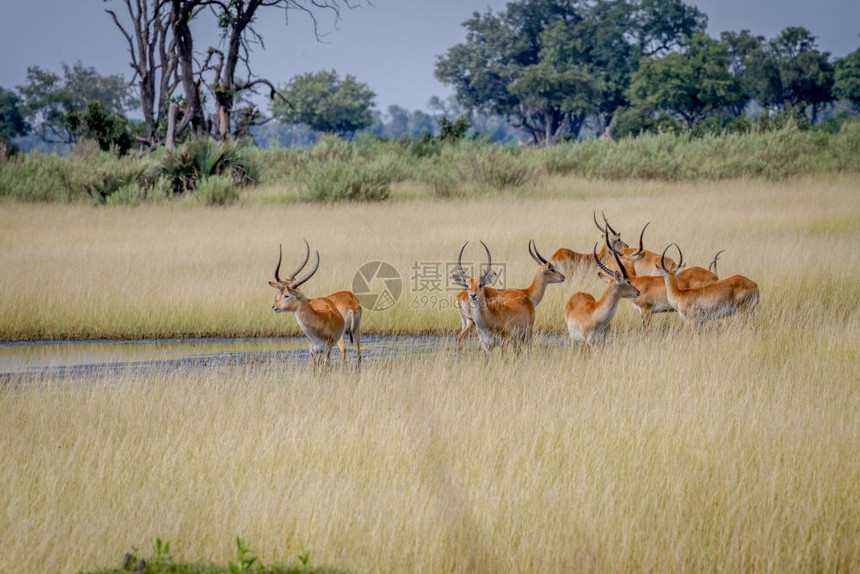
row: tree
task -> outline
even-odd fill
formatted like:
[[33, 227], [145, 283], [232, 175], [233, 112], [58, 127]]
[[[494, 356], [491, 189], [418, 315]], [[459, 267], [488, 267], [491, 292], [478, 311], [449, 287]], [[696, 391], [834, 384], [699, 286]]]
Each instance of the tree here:
[[30, 127], [25, 120], [22, 110], [22, 105], [20, 97], [13, 91], [0, 87], [0, 144], [8, 144], [14, 137], [25, 135], [29, 132]]
[[838, 98], [843, 98], [848, 100], [852, 103], [856, 110], [860, 111], [860, 49], [857, 49], [846, 56], [835, 61], [835, 72], [833, 90], [833, 95]]
[[347, 75], [342, 81], [334, 70], [303, 74], [294, 78], [283, 88], [279, 91], [283, 101], [274, 100], [271, 113], [283, 123], [303, 123], [320, 132], [349, 136], [359, 130], [369, 127], [373, 120], [371, 112], [372, 102], [375, 95], [365, 84], [358, 82], [352, 75]]
[[803, 27], [788, 27], [775, 38], [769, 41], [765, 50], [754, 62], [753, 74], [756, 79], [754, 89], [755, 96], [761, 105], [777, 110], [796, 109], [802, 111], [809, 107], [812, 111], [812, 121], [816, 122], [819, 108], [833, 99], [832, 90], [834, 79], [833, 65], [829, 61], [829, 53], [818, 51], [815, 37]]
[[109, 151], [114, 148], [119, 155], [125, 155], [134, 145], [133, 127], [127, 118], [118, 114], [107, 112], [99, 101], [90, 101], [82, 112], [74, 112], [67, 115], [65, 119], [66, 127], [78, 139], [89, 139], [96, 142], [102, 151]]
[[25, 117], [32, 123], [37, 133], [44, 141], [52, 143], [73, 143], [76, 135], [66, 126], [65, 117], [73, 113], [82, 113], [89, 102], [99, 102], [108, 113], [121, 113], [134, 106], [135, 100], [130, 94], [126, 81], [119, 75], [101, 76], [93, 67], [86, 67], [79, 61], [73, 67], [63, 64], [63, 77], [36, 67], [27, 67], [27, 84], [17, 87], [23, 99]]
[[521, 0], [510, 3], [502, 13], [475, 14], [463, 24], [467, 31], [466, 41], [451, 48], [437, 60], [435, 72], [439, 80], [454, 87], [459, 102], [470, 110], [508, 117], [514, 124], [530, 133], [534, 141], [550, 143], [568, 135], [576, 137], [586, 118], [597, 117], [598, 130], [607, 125], [616, 109], [625, 104], [629, 80], [643, 54], [665, 53], [680, 44], [688, 36], [705, 28], [706, 16], [679, 0], [600, 0], [593, 2], [574, 0]]
[[634, 76], [630, 88], [631, 100], [634, 106], [645, 110], [666, 111], [683, 119], [690, 129], [703, 119], [720, 111], [742, 108], [748, 97], [741, 89], [740, 81], [730, 73], [731, 58], [728, 47], [700, 32], [690, 39], [683, 52], [673, 52], [661, 58], [644, 60], [640, 68]]
[[[127, 41], [144, 112], [147, 138], [153, 146], [162, 138], [160, 131], [166, 119], [169, 133], [180, 134], [187, 126], [199, 133], [208, 133], [222, 139], [248, 134], [253, 127], [261, 123], [261, 115], [247, 95], [257, 92], [257, 88], [267, 88], [270, 98], [275, 96], [275, 88], [267, 79], [254, 76], [250, 60], [251, 46], [263, 46], [263, 39], [253, 26], [268, 8], [302, 13], [310, 17], [315, 33], [319, 38], [320, 13], [330, 13], [338, 22], [342, 6], [354, 7], [352, 0], [123, 0], [126, 16], [120, 17], [115, 10], [106, 10]], [[192, 32], [192, 21], [196, 31], [209, 24], [220, 31], [221, 44], [201, 49]], [[208, 89], [214, 112], [207, 117], [206, 98], [203, 89]], [[180, 85], [183, 97], [175, 97], [174, 92]], [[175, 119], [181, 105], [182, 117]]]
[[142, 139], [153, 148], [164, 139], [170, 100], [179, 84], [177, 44], [172, 34], [175, 14], [171, 9], [167, 0], [144, 1], [123, 0], [125, 11], [123, 18], [114, 9], [105, 9], [126, 40], [130, 57], [130, 66], [134, 72], [131, 83], [136, 85], [144, 122], [144, 134]]

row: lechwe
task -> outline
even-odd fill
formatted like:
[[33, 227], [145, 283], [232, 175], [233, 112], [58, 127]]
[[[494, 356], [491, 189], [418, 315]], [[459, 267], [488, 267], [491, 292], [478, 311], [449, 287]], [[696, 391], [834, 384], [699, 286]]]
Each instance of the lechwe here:
[[618, 271], [609, 269], [599, 258], [596, 243], [593, 250], [593, 258], [595, 262], [605, 275], [608, 284], [601, 298], [597, 300], [589, 293], [577, 292], [568, 301], [565, 308], [565, 317], [570, 337], [576, 341], [583, 341], [588, 345], [600, 340], [606, 335], [610, 321], [614, 316], [621, 298], [634, 298], [640, 295], [639, 290], [631, 284], [627, 271], [615, 250], [611, 249], [612, 254], [618, 267]]
[[[554, 265], [562, 270], [567, 277], [573, 277], [578, 271], [589, 271], [593, 269], [594, 261], [591, 254], [582, 253], [566, 248], [558, 248], [549, 259]], [[621, 239], [621, 235], [612, 228], [603, 212], [604, 227], [600, 226], [596, 218], [596, 213], [593, 212], [593, 221], [602, 234], [601, 248], [598, 252], [598, 259], [603, 262], [610, 258], [611, 249], [621, 252], [625, 249], [629, 249], [627, 244]]]
[[298, 288], [316, 273], [320, 265], [319, 253], [315, 251], [316, 261], [314, 268], [300, 279], [294, 279], [308, 262], [310, 255], [309, 246], [305, 240], [306, 256], [302, 264], [284, 280], [280, 278], [279, 273], [282, 260], [282, 249], [279, 247], [279, 258], [275, 273], [275, 281], [269, 281], [270, 285], [278, 290], [272, 308], [275, 313], [288, 312], [295, 313], [298, 325], [309, 341], [311, 357], [315, 365], [329, 362], [332, 347], [336, 341], [341, 352], [342, 360], [346, 360], [346, 346], [344, 338], [349, 333], [350, 341], [355, 343], [357, 352], [357, 360], [361, 362], [360, 328], [362, 309], [353, 293], [346, 291], [337, 292], [325, 297], [307, 298]]
[[524, 293], [512, 293], [508, 296], [492, 297], [499, 292], [488, 287], [496, 277], [492, 265], [492, 260], [489, 248], [481, 241], [487, 255], [487, 266], [478, 278], [471, 278], [462, 267], [462, 256], [468, 242], [462, 247], [458, 256], [456, 269], [452, 277], [456, 283], [466, 289], [469, 308], [469, 315], [474, 322], [483, 350], [488, 351], [500, 343], [529, 344], [531, 340], [535, 311], [534, 303]]
[[[684, 320], [697, 327], [710, 320], [718, 319], [738, 313], [751, 314], [756, 308], [759, 297], [759, 290], [757, 284], [744, 276], [736, 275], [701, 287], [685, 288], [680, 285], [678, 277], [683, 259], [683, 255], [679, 246], [673, 243], [665, 248], [661, 258], [660, 273], [664, 280], [668, 301]], [[678, 250], [680, 263], [672, 270], [668, 269], [663, 258], [671, 245], [675, 245]]]
[[[529, 254], [537, 262], [538, 266], [532, 281], [528, 287], [521, 289], [511, 289], [497, 290], [488, 286], [484, 288], [489, 299], [494, 299], [500, 297], [514, 297], [525, 296], [531, 301], [535, 308], [539, 305], [544, 296], [546, 288], [549, 284], [561, 283], [565, 280], [565, 276], [557, 270], [553, 264], [545, 259], [539, 252], [533, 239], [529, 243]], [[471, 316], [468, 289], [458, 293], [455, 303], [461, 317], [461, 332], [457, 335], [458, 348], [462, 348], [463, 344], [470, 333], [474, 329], [475, 324]]]

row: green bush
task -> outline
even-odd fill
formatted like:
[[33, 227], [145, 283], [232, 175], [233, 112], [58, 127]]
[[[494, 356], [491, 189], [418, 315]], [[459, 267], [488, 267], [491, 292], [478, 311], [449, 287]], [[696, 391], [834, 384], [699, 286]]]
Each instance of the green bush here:
[[234, 182], [233, 176], [229, 174], [223, 175], [212, 175], [205, 177], [198, 181], [197, 188], [195, 196], [198, 202], [208, 206], [222, 206], [234, 203], [239, 200], [239, 194]]
[[230, 141], [219, 142], [206, 137], [198, 137], [185, 142], [182, 147], [165, 153], [162, 159], [161, 173], [171, 181], [175, 193], [196, 190], [200, 181], [210, 176], [230, 174], [236, 186], [242, 186], [259, 182], [259, 172], [253, 154], [247, 150], [248, 145], [242, 142]]
[[465, 169], [465, 173], [460, 173], [465, 177], [470, 177], [473, 182], [480, 186], [496, 190], [521, 187], [535, 180], [538, 174], [538, 170], [526, 160], [518, 149], [487, 144], [477, 149], [470, 149], [469, 160], [465, 165], [461, 165], [461, 170]]
[[359, 160], [350, 160], [334, 159], [326, 162], [319, 162], [304, 173], [299, 180], [304, 188], [303, 198], [312, 201], [331, 202], [348, 200], [353, 201], [380, 201], [388, 198], [393, 177], [389, 166], [382, 162], [373, 162], [369, 163]]

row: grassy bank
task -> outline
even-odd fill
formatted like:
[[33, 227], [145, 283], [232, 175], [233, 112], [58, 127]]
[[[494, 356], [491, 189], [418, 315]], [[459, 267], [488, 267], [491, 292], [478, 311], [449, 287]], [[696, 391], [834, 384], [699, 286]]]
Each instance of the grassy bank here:
[[68, 157], [28, 155], [0, 162], [0, 200], [22, 202], [137, 204], [162, 202], [169, 198], [186, 203], [216, 205], [240, 201], [240, 190], [259, 184], [270, 190], [269, 201], [282, 202], [382, 201], [396, 195], [397, 186], [406, 186], [422, 197], [472, 196], [543, 185], [547, 175], [606, 180], [714, 181], [743, 178], [777, 182], [794, 177], [860, 173], [860, 120], [843, 124], [837, 133], [791, 127], [769, 132], [692, 138], [687, 134], [650, 135], [632, 139], [566, 143], [548, 148], [506, 148], [469, 140], [453, 144], [421, 139], [392, 142], [366, 138], [350, 143], [329, 137], [311, 149], [266, 150], [231, 144], [221, 146], [207, 140], [190, 142], [171, 153], [162, 151], [139, 158], [117, 158], [85, 143]]
[[[353, 287], [354, 274], [365, 261], [390, 261], [402, 275], [403, 292], [393, 309], [366, 313], [362, 325], [366, 332], [451, 333], [459, 324], [446, 283], [446, 270], [464, 241], [482, 239], [492, 248], [495, 261], [506, 263], [507, 285], [525, 286], [536, 269], [526, 249], [532, 237], [547, 258], [560, 246], [589, 252], [598, 238], [590, 214], [604, 209], [624, 236], [634, 243], [642, 224], [652, 220], [645, 243], [655, 250], [677, 240], [691, 264], [708, 263], [718, 249], [726, 249], [719, 271], [725, 275], [742, 273], [761, 285], [763, 313], [829, 304], [835, 296], [860, 303], [856, 252], [860, 246], [858, 177], [831, 177], [775, 183], [742, 181], [691, 184], [644, 182], [597, 183], [571, 178], [550, 178], [528, 192], [443, 202], [420, 199], [377, 205], [266, 204], [263, 189], [244, 206], [202, 209], [170, 204], [133, 208], [95, 209], [85, 206], [7, 204], [0, 213], [0, 313], [0, 339], [117, 338], [200, 336], [263, 336], [297, 332], [294, 319], [269, 311], [275, 293], [266, 283], [273, 276], [279, 243], [285, 246], [285, 268], [292, 268], [302, 256], [302, 237], [322, 254], [320, 272], [303, 288], [311, 297]], [[593, 276], [577, 276], [563, 286], [551, 286], [537, 314], [538, 329], [561, 331], [563, 302], [578, 288], [598, 294], [604, 285]], [[466, 260], [482, 259], [480, 249], [467, 250]], [[633, 322], [625, 304], [620, 319]], [[658, 318], [674, 326], [675, 316]]]

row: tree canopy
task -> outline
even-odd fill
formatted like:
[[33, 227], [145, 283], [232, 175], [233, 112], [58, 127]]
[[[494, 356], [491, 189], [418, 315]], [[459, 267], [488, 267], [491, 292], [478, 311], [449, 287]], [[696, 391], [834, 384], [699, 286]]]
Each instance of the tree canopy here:
[[335, 70], [298, 75], [279, 91], [281, 98], [272, 102], [272, 114], [282, 122], [292, 124], [305, 124], [320, 132], [347, 136], [370, 126], [373, 122], [371, 107], [374, 94], [367, 85], [359, 82], [350, 74], [341, 80]]
[[25, 116], [37, 132], [45, 141], [59, 143], [73, 143], [76, 138], [74, 131], [69, 129], [65, 122], [68, 114], [83, 113], [90, 102], [98, 102], [106, 113], [122, 113], [135, 106], [135, 101], [129, 91], [127, 83], [120, 75], [101, 76], [93, 67], [86, 67], [80, 61], [71, 66], [62, 64], [62, 76], [44, 70], [37, 66], [27, 68], [27, 83], [17, 88], [23, 100], [23, 109]]
[[598, 129], [609, 124], [616, 110], [626, 104], [630, 78], [643, 57], [664, 54], [674, 49], [695, 33], [704, 30], [707, 20], [703, 12], [678, 0], [606, 0], [595, 2], [571, 0], [520, 0], [509, 3], [502, 13], [476, 13], [464, 23], [467, 33], [466, 41], [453, 47], [437, 60], [435, 73], [439, 80], [454, 87], [459, 101], [466, 107], [506, 116], [532, 136], [534, 141], [550, 143], [566, 136], [577, 137], [588, 115], [598, 117]]

